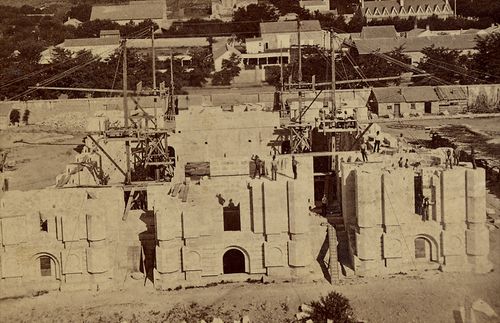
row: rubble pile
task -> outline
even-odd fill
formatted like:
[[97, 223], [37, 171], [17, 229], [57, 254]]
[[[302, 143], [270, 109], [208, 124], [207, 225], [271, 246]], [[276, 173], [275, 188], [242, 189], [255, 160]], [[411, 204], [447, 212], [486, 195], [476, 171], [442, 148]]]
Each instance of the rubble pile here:
[[60, 129], [65, 129], [77, 131], [83, 131], [86, 129], [88, 120], [87, 121], [88, 116], [86, 113], [78, 112], [67, 112], [69, 113], [58, 114], [42, 121], [39, 123], [42, 125]]

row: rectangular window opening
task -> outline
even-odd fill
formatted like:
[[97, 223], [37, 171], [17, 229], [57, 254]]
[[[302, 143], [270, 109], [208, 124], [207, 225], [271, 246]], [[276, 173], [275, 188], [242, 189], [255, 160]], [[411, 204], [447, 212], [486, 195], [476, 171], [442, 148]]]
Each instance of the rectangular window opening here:
[[230, 200], [229, 205], [225, 207], [223, 207], [224, 227], [224, 231], [241, 231], [240, 205], [239, 203], [236, 207], [236, 205]]

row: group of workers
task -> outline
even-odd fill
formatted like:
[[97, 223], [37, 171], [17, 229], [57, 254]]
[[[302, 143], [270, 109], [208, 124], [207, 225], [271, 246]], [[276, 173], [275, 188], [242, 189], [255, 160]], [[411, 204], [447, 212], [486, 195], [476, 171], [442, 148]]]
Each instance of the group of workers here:
[[[252, 155], [251, 159], [254, 164], [254, 170], [252, 178], [258, 177], [260, 179], [262, 175], [266, 176], [266, 171], [264, 161], [261, 160], [258, 155]], [[278, 162], [276, 159], [276, 155], [273, 155], [271, 162], [271, 181], [277, 181]], [[294, 179], [297, 179], [297, 167], [299, 163], [295, 158], [295, 156], [292, 156], [292, 170]]]

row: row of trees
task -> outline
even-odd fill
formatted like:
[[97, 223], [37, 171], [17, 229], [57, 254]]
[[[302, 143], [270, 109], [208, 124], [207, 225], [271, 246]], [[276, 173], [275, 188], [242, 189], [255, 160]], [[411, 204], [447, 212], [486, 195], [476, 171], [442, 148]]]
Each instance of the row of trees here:
[[[437, 78], [451, 84], [467, 84], [500, 83], [500, 33], [495, 33], [488, 36], [477, 38], [476, 53], [467, 55], [455, 50], [443, 48], [428, 47], [423, 49], [424, 58], [416, 67], [425, 71], [435, 77], [418, 78], [414, 80], [414, 85], [434, 85], [441, 84]], [[383, 76], [398, 76], [410, 70], [404, 65], [392, 62], [379, 55], [359, 55], [354, 51], [344, 53], [336, 58], [336, 75], [338, 80], [349, 80], [367, 78], [375, 78]], [[331, 57], [329, 53], [325, 53], [314, 47], [303, 49], [302, 74], [304, 82], [311, 82], [314, 74], [316, 82], [329, 82], [331, 78]], [[285, 82], [292, 76], [292, 81], [297, 82], [298, 70], [296, 53], [292, 52], [292, 63], [285, 68], [283, 73]], [[280, 67], [267, 68], [266, 78], [268, 82], [276, 87], [280, 87]], [[387, 56], [405, 64], [410, 64], [410, 58], [403, 51], [403, 47], [392, 50]], [[386, 86], [396, 84], [400, 81], [379, 81], [369, 83], [374, 86]], [[362, 82], [340, 85], [339, 88], [365, 87], [367, 83]]]

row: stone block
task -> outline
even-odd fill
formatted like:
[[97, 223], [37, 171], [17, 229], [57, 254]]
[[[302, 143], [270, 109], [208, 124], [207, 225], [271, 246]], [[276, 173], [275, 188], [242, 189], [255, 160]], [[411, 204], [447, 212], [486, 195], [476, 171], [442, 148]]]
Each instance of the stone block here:
[[87, 239], [90, 241], [100, 241], [106, 239], [106, 219], [103, 215], [99, 214], [100, 215], [94, 214], [86, 214], [87, 224]]
[[305, 197], [304, 193], [301, 189], [304, 185], [295, 185], [295, 182], [291, 181], [287, 181], [288, 203], [288, 213], [289, 227], [290, 233], [294, 234], [298, 234], [307, 233], [309, 230], [309, 214], [308, 205], [307, 201], [304, 201]]
[[81, 232], [79, 231], [84, 231], [84, 228], [80, 226], [80, 220], [78, 214], [70, 213], [66, 213], [62, 218], [62, 236], [64, 242], [71, 242], [80, 240], [80, 236]]
[[251, 216], [252, 220], [251, 225], [252, 223], [252, 229], [254, 233], [264, 233], [264, 208], [263, 193], [264, 195], [263, 187], [263, 183], [255, 180], [252, 184], [252, 201], [251, 206], [252, 212]]
[[201, 258], [201, 256], [199, 252], [190, 248], [186, 247], [182, 247], [182, 265], [183, 271], [197, 271], [202, 269]]
[[[204, 216], [197, 211], [197, 207], [189, 206], [184, 208], [183, 207], [182, 215], [183, 237], [186, 238], [195, 238], [200, 236], [200, 221], [197, 217]], [[222, 211], [221, 214], [222, 217]]]
[[376, 259], [380, 258], [381, 252], [381, 248], [380, 241], [381, 243], [380, 235], [376, 234], [378, 233], [372, 229], [360, 229], [360, 233], [356, 233], [356, 244], [357, 256], [362, 260], [369, 260]]
[[108, 248], [104, 247], [97, 248], [87, 248], [87, 269], [89, 273], [103, 273], [109, 271], [109, 266], [110, 256]]
[[463, 232], [461, 236], [457, 234], [451, 232], [443, 231], [441, 235], [442, 251], [442, 256], [450, 256], [465, 255], [465, 246], [463, 240]]
[[181, 248], [174, 246], [168, 247], [164, 247], [156, 246], [156, 261], [158, 273], [159, 272], [163, 274], [166, 273], [173, 273], [179, 271], [181, 268]]
[[264, 192], [264, 224], [265, 234], [277, 234], [288, 231], [287, 204], [287, 192], [283, 182], [265, 182], [263, 186]]
[[383, 257], [386, 258], [401, 258], [402, 256], [402, 251], [403, 245], [400, 236], [393, 236], [385, 234], [383, 236]]
[[23, 277], [23, 271], [20, 265], [19, 260], [16, 251], [13, 250], [8, 252], [0, 254], [0, 278], [8, 278]]
[[484, 223], [486, 220], [486, 193], [485, 189], [486, 185], [485, 180], [485, 174], [484, 169], [480, 168], [475, 170], [471, 169], [466, 171], [467, 197], [466, 207], [467, 217], [467, 222], [472, 223]]
[[444, 223], [460, 223], [465, 221], [466, 216], [466, 211], [465, 170], [456, 168], [452, 170], [446, 170], [441, 173], [441, 195], [442, 217]]
[[181, 217], [181, 211], [176, 204], [173, 204], [171, 209], [167, 212], [166, 210], [155, 210], [155, 217], [157, 233], [157, 240], [169, 240], [177, 238], [182, 236], [182, 231], [181, 224], [182, 226]]
[[299, 240], [297, 241], [288, 241], [288, 261], [290, 266], [295, 267], [303, 267], [307, 266], [311, 263], [312, 259], [310, 247], [308, 240]]
[[356, 205], [356, 215], [359, 227], [372, 227], [382, 222], [382, 201], [381, 178], [381, 173], [368, 173], [360, 170], [356, 170], [356, 175], [355, 179], [356, 183], [355, 197]]
[[386, 225], [399, 225], [407, 222], [407, 217], [414, 214], [414, 179], [413, 172], [402, 170], [398, 170], [391, 173], [383, 173], [383, 223]]
[[82, 261], [81, 256], [82, 252], [78, 250], [69, 250], [69, 249], [61, 252], [62, 266], [62, 273], [65, 274], [74, 274], [81, 273], [83, 272], [82, 267]]
[[466, 251], [468, 255], [477, 256], [487, 256], [489, 252], [489, 231], [485, 226], [480, 229], [470, 230], [466, 230]]
[[285, 257], [283, 250], [284, 251], [282, 246], [278, 244], [265, 242], [264, 245], [264, 266], [267, 267], [281, 267], [285, 265], [285, 261], [284, 263]]
[[15, 217], [5, 218], [1, 219], [2, 225], [1, 223], [2, 237], [2, 242], [4, 246], [14, 245], [25, 242], [26, 228], [26, 221], [24, 216]]

